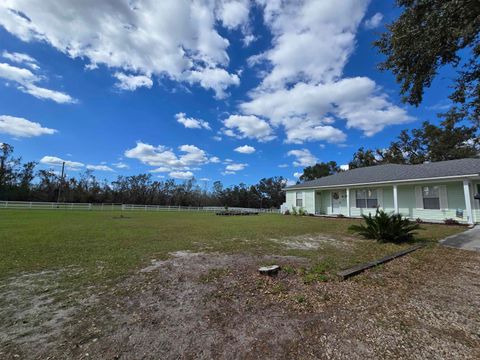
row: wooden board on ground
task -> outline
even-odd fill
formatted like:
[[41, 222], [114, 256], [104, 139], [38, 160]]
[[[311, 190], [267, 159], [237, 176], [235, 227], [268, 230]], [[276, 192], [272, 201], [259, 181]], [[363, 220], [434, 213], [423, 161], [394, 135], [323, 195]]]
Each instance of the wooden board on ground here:
[[420, 244], [395, 253], [370, 262], [358, 265], [341, 271], [336, 274], [341, 277], [343, 281], [348, 278], [358, 274], [366, 270], [379, 265], [385, 263], [394, 259], [400, 257], [417, 250], [424, 246]]

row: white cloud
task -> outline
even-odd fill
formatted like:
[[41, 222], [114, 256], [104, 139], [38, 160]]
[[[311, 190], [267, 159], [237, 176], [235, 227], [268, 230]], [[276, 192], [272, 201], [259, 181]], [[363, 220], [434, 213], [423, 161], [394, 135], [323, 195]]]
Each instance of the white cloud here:
[[277, 166], [280, 168], [286, 168], [290, 166], [287, 164], [281, 164]]
[[299, 172], [296, 172], [292, 175], [296, 178], [300, 178], [300, 175], [301, 177], [303, 173]]
[[21, 64], [23, 64], [29, 67], [34, 70], [39, 70], [40, 68], [38, 64], [37, 60], [27, 54], [15, 52], [11, 53], [7, 51], [3, 51], [2, 56], [4, 58], [14, 63]]
[[5, 115], [0, 115], [0, 133], [8, 134], [15, 137], [33, 137], [48, 134], [48, 135], [53, 134], [57, 132], [57, 130], [45, 127], [42, 127], [39, 123], [30, 121], [26, 119], [22, 118]]
[[309, 166], [314, 165], [318, 162], [318, 159], [307, 149], [300, 149], [298, 150], [291, 150], [286, 154], [289, 156], [294, 156], [296, 159], [293, 163], [294, 166], [301, 167], [305, 167]]
[[217, 17], [222, 21], [223, 26], [229, 29], [235, 29], [248, 24], [248, 21], [250, 6], [249, 0], [221, 0], [217, 13]]
[[193, 173], [189, 171], [172, 171], [174, 172], [170, 172], [169, 175], [171, 178], [180, 179], [190, 179], [193, 177]]
[[111, 164], [118, 169], [128, 169], [129, 167], [128, 165], [122, 162], [119, 162]]
[[233, 163], [226, 166], [225, 170], [230, 171], [239, 171], [244, 170], [246, 166], [248, 166], [247, 164], [239, 163]]
[[246, 154], [251, 154], [255, 152], [257, 150], [253, 147], [248, 145], [244, 145], [236, 148], [233, 150], [239, 153]]
[[209, 130], [211, 130], [210, 126], [208, 122], [203, 120], [190, 117], [186, 117], [185, 113], [181, 112], [176, 114], [175, 117], [177, 121], [178, 122], [182, 124], [187, 128], [194, 129], [199, 129], [203, 128]]
[[344, 165], [340, 165], [340, 169], [344, 171], [350, 170], [349, 169], [349, 165], [347, 164], [342, 164]]
[[390, 103], [385, 95], [381, 94], [374, 81], [366, 77], [345, 78], [334, 82], [316, 85], [300, 82], [289, 89], [282, 89], [270, 92], [262, 92], [254, 93], [251, 101], [240, 104], [241, 109], [245, 113], [268, 118], [274, 126], [283, 126], [287, 135], [286, 143], [301, 143], [307, 141], [326, 141], [334, 143], [340, 143], [345, 141], [346, 135], [339, 129], [332, 125], [339, 119], [346, 120], [346, 127], [362, 130], [367, 136], [373, 135], [389, 125], [406, 123], [415, 120], [405, 110]]
[[153, 82], [149, 76], [141, 75], [134, 75], [126, 74], [119, 72], [115, 72], [114, 77], [119, 81], [114, 85], [118, 88], [122, 90], [133, 91], [140, 87], [144, 87], [151, 88], [153, 84]]
[[18, 89], [23, 92], [38, 98], [52, 100], [58, 103], [74, 103], [77, 101], [69, 95], [64, 93], [37, 86], [36, 83], [42, 80], [43, 78], [32, 73], [29, 69], [12, 66], [6, 63], [0, 63], [0, 78], [16, 83]]
[[106, 165], [86, 165], [86, 168], [89, 170], [105, 171], [109, 172], [113, 172], [114, 170], [110, 167]]
[[80, 162], [76, 162], [62, 159], [58, 157], [52, 156], [44, 156], [40, 161], [41, 165], [42, 164], [53, 166], [61, 166], [64, 162], [66, 167], [72, 170], [78, 170], [86, 165]]
[[225, 161], [228, 163], [225, 168], [225, 170], [221, 173], [224, 175], [229, 175], [236, 174], [236, 172], [244, 170], [248, 165], [249, 164], [241, 163], [235, 163], [231, 161]]
[[113, 69], [148, 76], [167, 77], [172, 80], [196, 83], [207, 89], [213, 89], [219, 98], [226, 96], [226, 90], [229, 86], [239, 84], [238, 75], [228, 73], [225, 69], [230, 61], [227, 52], [229, 41], [221, 36], [216, 28], [219, 24], [217, 15], [221, 17], [224, 27], [245, 26], [246, 16], [244, 11], [235, 18], [232, 14], [232, 5], [228, 5], [219, 11], [219, 2], [209, 1], [147, 0], [143, 1], [121, 0], [87, 0], [83, 1], [67, 0], [60, 2], [56, 0], [44, 0], [40, 2], [19, 0], [8, 0], [0, 3], [0, 25], [12, 34], [24, 41], [37, 41], [46, 43], [72, 58], [82, 58], [90, 61], [87, 69], [94, 69], [101, 64]]
[[199, 181], [210, 181], [210, 179], [208, 178], [200, 178]]
[[164, 146], [163, 145], [155, 146], [141, 142], [137, 142], [136, 146], [133, 148], [125, 151], [125, 157], [136, 159], [147, 165], [157, 167], [150, 172], [161, 172], [186, 171], [210, 163], [214, 163], [219, 161], [219, 159], [215, 157], [209, 157], [205, 151], [193, 145], [182, 145], [178, 148], [181, 154], [177, 155], [172, 149]]
[[205, 69], [194, 70], [190, 71], [185, 79], [191, 84], [195, 83], [199, 83], [203, 88], [208, 89], [214, 90], [216, 99], [222, 99], [227, 97], [226, 89], [231, 86], [240, 84], [240, 77], [236, 74], [229, 74], [226, 70], [218, 68], [203, 68]]
[[383, 19], [383, 15], [382, 14], [377, 12], [376, 14], [375, 14], [370, 18], [366, 20], [364, 24], [365, 28], [370, 29], [374, 29], [378, 27], [381, 23]]
[[332, 143], [343, 144], [346, 140], [346, 133], [336, 124], [346, 122], [346, 127], [361, 130], [368, 136], [374, 135], [388, 125], [405, 123], [414, 120], [405, 110], [393, 104], [372, 79], [365, 77], [342, 78], [344, 69], [355, 48], [355, 38], [360, 24], [365, 14], [369, 0], [322, 1], [308, 0], [296, 2], [257, 0], [264, 9], [264, 22], [273, 35], [272, 47], [265, 52], [251, 56], [248, 60], [249, 66], [265, 64], [259, 71], [262, 80], [257, 88], [253, 89], [249, 94], [250, 99], [240, 104], [241, 114], [262, 118], [274, 129], [280, 128], [284, 130], [286, 135], [285, 142], [299, 144], [310, 141], [326, 141]]
[[249, 138], [256, 139], [260, 141], [269, 141], [275, 138], [273, 134], [273, 130], [269, 124], [265, 120], [261, 119], [256, 116], [252, 115], [231, 115], [225, 120], [223, 122], [225, 126], [224, 134], [228, 136], [240, 138]]
[[341, 74], [349, 56], [353, 52], [355, 45], [355, 37], [357, 28], [365, 13], [369, 0], [352, 0], [332, 1], [326, 0], [320, 1], [316, 0], [297, 2], [272, 1], [260, 0], [264, 7], [264, 21], [273, 35], [273, 47], [264, 53], [265, 58], [270, 64], [272, 69], [263, 80], [262, 87], [278, 89], [289, 83], [301, 80], [314, 83], [335, 81]]

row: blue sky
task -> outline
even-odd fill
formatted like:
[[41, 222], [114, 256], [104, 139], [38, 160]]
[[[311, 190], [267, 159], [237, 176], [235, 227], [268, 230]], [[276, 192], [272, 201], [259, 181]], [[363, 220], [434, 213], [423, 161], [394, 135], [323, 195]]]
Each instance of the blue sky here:
[[39, 168], [58, 169], [62, 161], [66, 161], [68, 174], [74, 176], [88, 167], [100, 178], [113, 179], [117, 176], [150, 172], [157, 178], [222, 180], [225, 184], [254, 183], [263, 177], [281, 175], [294, 182], [304, 166], [331, 159], [345, 165], [359, 147], [385, 147], [404, 128], [418, 127], [423, 120], [437, 121], [435, 114], [448, 106], [450, 70], [445, 70], [428, 91], [421, 107], [413, 108], [399, 102], [398, 87], [390, 73], [380, 72], [375, 68], [383, 58], [370, 44], [399, 13], [391, 1], [346, 0], [341, 2], [325, 0], [287, 2], [235, 0], [200, 1], [106, 0], [100, 3], [93, 1], [9, 0], [0, 4], [0, 141], [12, 144], [24, 160], [39, 161]]

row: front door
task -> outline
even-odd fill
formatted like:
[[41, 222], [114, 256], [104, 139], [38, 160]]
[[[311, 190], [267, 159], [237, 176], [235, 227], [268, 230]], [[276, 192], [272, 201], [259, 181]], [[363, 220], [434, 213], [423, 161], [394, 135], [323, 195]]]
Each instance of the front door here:
[[341, 192], [339, 191], [332, 191], [331, 195], [332, 209], [332, 214], [340, 214], [341, 200]]

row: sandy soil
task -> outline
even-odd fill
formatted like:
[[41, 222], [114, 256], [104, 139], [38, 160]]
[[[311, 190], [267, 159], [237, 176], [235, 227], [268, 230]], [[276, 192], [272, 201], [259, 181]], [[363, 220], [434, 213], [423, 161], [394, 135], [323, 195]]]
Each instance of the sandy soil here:
[[[267, 257], [179, 252], [173, 254], [171, 259], [163, 261], [152, 260], [151, 264], [105, 291], [98, 292], [69, 307], [49, 301], [49, 296], [38, 297], [38, 288], [38, 278], [45, 284], [55, 284], [55, 273], [31, 274], [9, 280], [1, 289], [0, 358], [16, 358], [167, 359], [293, 359], [376, 359], [393, 358], [416, 359], [480, 359], [480, 254], [438, 247], [424, 250], [394, 261], [349, 281], [304, 284], [300, 271], [292, 271], [309, 265], [305, 259], [292, 257]], [[271, 278], [259, 275], [256, 270], [260, 264], [279, 263], [286, 270]], [[31, 327], [24, 320], [32, 317], [36, 319]]]

